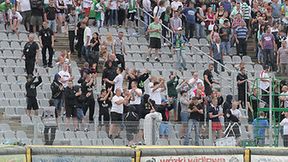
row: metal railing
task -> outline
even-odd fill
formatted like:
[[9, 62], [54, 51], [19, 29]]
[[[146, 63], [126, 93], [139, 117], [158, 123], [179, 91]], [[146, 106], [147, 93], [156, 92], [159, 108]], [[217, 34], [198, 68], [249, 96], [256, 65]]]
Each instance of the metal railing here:
[[[192, 45], [192, 46], [190, 47], [195, 49], [206, 56], [215, 63], [217, 63], [226, 70], [230, 72], [231, 72], [232, 82], [232, 90], [233, 96], [237, 95], [235, 93], [234, 87], [235, 89], [235, 72], [238, 72], [234, 70], [232, 70], [228, 68], [224, 65], [223, 65], [208, 54], [207, 54], [201, 50], [197, 48]], [[168, 31], [170, 38], [171, 36], [171, 41], [168, 39], [162, 36], [162, 38], [168, 42], [173, 46], [174, 39], [173, 34], [174, 36], [174, 32], [168, 27], [161, 23], [162, 27], [164, 28]], [[138, 17], [139, 21], [140, 21], [146, 25], [148, 25], [146, 26], [150, 25], [141, 20], [140, 16], [141, 14], [140, 12], [144, 13], [142, 14], [146, 14], [151, 18], [149, 19], [153, 19], [153, 16], [149, 13], [143, 9], [138, 7], [137, 9]], [[218, 76], [221, 76], [219, 73]], [[226, 77], [222, 77], [220, 78], [224, 78]], [[139, 25], [138, 26], [139, 28]]]

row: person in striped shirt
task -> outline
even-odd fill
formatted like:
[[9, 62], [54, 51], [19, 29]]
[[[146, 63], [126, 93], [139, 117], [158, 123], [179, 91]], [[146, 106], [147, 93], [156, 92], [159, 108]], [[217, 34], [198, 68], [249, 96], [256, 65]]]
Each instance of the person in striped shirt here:
[[235, 35], [236, 41], [236, 45], [237, 55], [240, 55], [240, 50], [244, 56], [245, 54], [246, 56], [247, 44], [248, 34], [248, 30], [246, 26], [246, 23], [245, 22], [241, 22], [240, 26], [236, 28]]

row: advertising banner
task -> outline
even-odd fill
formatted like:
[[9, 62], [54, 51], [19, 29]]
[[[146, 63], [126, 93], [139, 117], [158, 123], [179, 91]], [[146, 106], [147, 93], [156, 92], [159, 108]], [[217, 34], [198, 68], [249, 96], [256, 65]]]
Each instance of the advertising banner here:
[[288, 160], [288, 156], [276, 156], [270, 155], [272, 156], [268, 155], [253, 155], [252, 153], [251, 158], [251, 162], [287, 162]]
[[141, 162], [243, 162], [243, 155], [195, 155], [187, 156], [189, 155], [186, 155], [182, 156], [166, 156], [148, 157], [141, 157]]
[[70, 156], [64, 155], [66, 156], [48, 155], [50, 156], [44, 155], [33, 155], [32, 157], [32, 161], [35, 162], [131, 162], [132, 160], [132, 158], [130, 157], [119, 157], [97, 156]]
[[23, 155], [0, 155], [0, 162], [24, 162], [26, 161], [26, 157], [23, 153]]

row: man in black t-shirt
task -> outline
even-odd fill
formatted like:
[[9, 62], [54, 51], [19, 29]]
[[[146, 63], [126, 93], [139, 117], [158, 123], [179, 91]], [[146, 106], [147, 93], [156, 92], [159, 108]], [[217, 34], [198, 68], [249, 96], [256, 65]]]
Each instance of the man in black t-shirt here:
[[27, 73], [27, 75], [33, 75], [34, 70], [35, 66], [35, 62], [38, 63], [39, 63], [39, 47], [37, 43], [35, 42], [34, 41], [34, 34], [30, 33], [28, 37], [29, 42], [26, 43], [24, 47], [22, 58], [25, 59], [25, 69]]
[[54, 2], [53, 0], [49, 0], [49, 6], [45, 9], [45, 13], [44, 15], [45, 21], [49, 22], [48, 23], [48, 26], [55, 34], [56, 30], [56, 10], [55, 6], [53, 2]]
[[214, 81], [213, 78], [212, 72], [214, 68], [214, 65], [213, 64], [209, 64], [208, 69], [204, 71], [204, 86], [205, 90], [204, 91], [206, 95], [206, 96], [210, 96], [212, 93], [213, 83], [219, 84], [217, 83], [219, 82]]
[[48, 24], [47, 22], [43, 22], [43, 27], [39, 32], [39, 37], [40, 45], [42, 49], [42, 59], [44, 68], [46, 68], [47, 66], [46, 51], [48, 48], [49, 54], [49, 56], [48, 67], [52, 68], [53, 68], [52, 63], [53, 56], [54, 52], [53, 48], [54, 46], [54, 36], [53, 32], [49, 27], [48, 29]]
[[90, 123], [94, 123], [94, 119], [93, 119], [95, 108], [95, 100], [93, 95], [93, 91], [94, 81], [90, 74], [88, 74], [85, 79], [85, 81], [81, 84], [82, 90], [82, 94], [86, 96], [85, 100], [84, 109], [83, 111], [84, 115], [85, 116], [88, 109], [89, 109], [89, 121]]
[[203, 115], [203, 109], [202, 102], [201, 104], [197, 97], [193, 97], [191, 103], [189, 105], [188, 110], [190, 113], [189, 121], [188, 124], [188, 128], [186, 132], [185, 140], [184, 141], [184, 145], [188, 145], [189, 141], [189, 137], [192, 131], [192, 128], [194, 128], [195, 132], [195, 145], [198, 146], [199, 146], [200, 134], [200, 120]]
[[220, 29], [219, 33], [221, 40], [221, 47], [224, 54], [228, 55], [230, 51], [230, 40], [231, 30], [230, 26], [229, 21], [227, 18], [226, 21], [225, 19], [223, 25]]
[[111, 101], [113, 96], [112, 89], [112, 87], [109, 87], [107, 91], [104, 89], [102, 89], [100, 95], [97, 100], [98, 100], [99, 110], [99, 119], [98, 117], [99, 124], [99, 128], [101, 128], [101, 126], [105, 126], [105, 130], [107, 133], [108, 135], [109, 131], [109, 124], [110, 118], [109, 109], [111, 109], [112, 103]]

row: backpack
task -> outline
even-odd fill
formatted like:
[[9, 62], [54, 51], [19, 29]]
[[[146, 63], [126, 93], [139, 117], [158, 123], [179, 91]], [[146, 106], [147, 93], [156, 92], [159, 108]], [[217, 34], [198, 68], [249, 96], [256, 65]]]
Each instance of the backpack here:
[[56, 119], [55, 114], [56, 116], [55, 112], [55, 108], [53, 107], [47, 107], [46, 109], [45, 107], [42, 115], [42, 120], [44, 125], [49, 127], [50, 126], [57, 126]]

